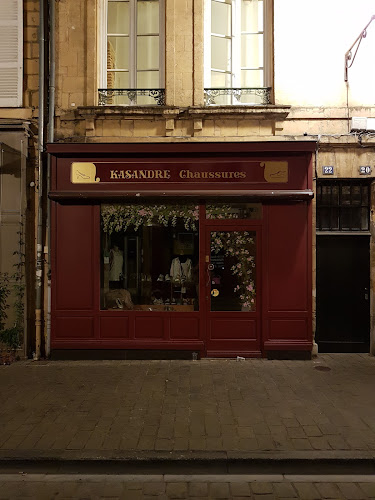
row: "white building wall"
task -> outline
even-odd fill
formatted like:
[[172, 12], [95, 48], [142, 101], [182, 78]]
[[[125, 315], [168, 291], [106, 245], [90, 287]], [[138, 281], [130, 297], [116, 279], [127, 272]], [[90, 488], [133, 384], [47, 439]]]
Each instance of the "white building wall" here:
[[[347, 105], [347, 91], [344, 79], [344, 70], [345, 54], [375, 13], [375, 0], [275, 0], [274, 30], [275, 76], [275, 92], [276, 104], [287, 104], [302, 107], [318, 106], [341, 107]], [[362, 42], [352, 68], [349, 71], [349, 106], [375, 106], [375, 19], [368, 28], [366, 37]]]

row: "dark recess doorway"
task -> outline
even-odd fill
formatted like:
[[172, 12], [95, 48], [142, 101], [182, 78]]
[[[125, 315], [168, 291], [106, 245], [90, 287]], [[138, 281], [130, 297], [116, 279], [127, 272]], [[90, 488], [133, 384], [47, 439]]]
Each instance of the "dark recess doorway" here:
[[317, 235], [317, 261], [316, 265], [317, 283], [316, 291], [317, 295], [316, 307], [317, 315], [316, 340], [320, 352], [369, 352], [370, 311], [369, 289], [370, 273], [369, 236]]

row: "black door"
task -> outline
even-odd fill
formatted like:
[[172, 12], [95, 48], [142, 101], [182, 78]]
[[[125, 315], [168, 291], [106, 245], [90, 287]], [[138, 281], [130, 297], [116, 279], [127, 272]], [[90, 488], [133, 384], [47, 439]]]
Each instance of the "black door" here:
[[316, 268], [317, 276], [317, 317], [316, 340], [318, 344], [319, 352], [368, 352], [369, 348], [370, 313], [369, 289], [370, 269], [369, 246], [369, 236], [321, 236], [317, 235], [317, 264]]

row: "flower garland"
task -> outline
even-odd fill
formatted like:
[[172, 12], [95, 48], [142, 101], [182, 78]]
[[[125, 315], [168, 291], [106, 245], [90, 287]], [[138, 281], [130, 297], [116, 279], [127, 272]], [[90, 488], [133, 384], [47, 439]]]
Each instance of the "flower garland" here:
[[234, 212], [233, 211], [232, 207], [229, 205], [223, 204], [219, 204], [221, 205], [207, 205], [206, 208], [206, 218], [209, 219], [235, 219], [239, 218], [239, 217], [238, 213]]
[[255, 267], [255, 259], [248, 249], [250, 245], [254, 245], [254, 240], [247, 231], [242, 232], [234, 231], [229, 232], [211, 232], [211, 253], [218, 254], [222, 249], [226, 256], [234, 257], [238, 262], [231, 267], [232, 274], [236, 276], [239, 282], [234, 289], [235, 292], [240, 294], [240, 298], [244, 307], [249, 309], [253, 309], [255, 304], [255, 297], [256, 293], [254, 280], [253, 276]]
[[155, 222], [165, 226], [171, 225], [175, 227], [179, 218], [184, 219], [184, 225], [186, 230], [196, 230], [196, 222], [199, 218], [199, 207], [187, 205], [152, 205], [142, 206], [135, 204], [130, 205], [124, 204], [103, 204], [101, 210], [102, 225], [104, 232], [109, 233], [125, 231], [132, 225], [136, 232], [142, 224], [151, 225]]

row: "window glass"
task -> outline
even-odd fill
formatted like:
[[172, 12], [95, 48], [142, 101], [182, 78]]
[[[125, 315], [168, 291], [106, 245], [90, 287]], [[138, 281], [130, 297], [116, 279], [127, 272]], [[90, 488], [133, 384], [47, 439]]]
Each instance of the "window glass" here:
[[350, 205], [351, 203], [350, 190], [350, 186], [348, 185], [343, 185], [341, 188], [341, 205]]
[[231, 87], [231, 84], [232, 78], [230, 74], [223, 73], [212, 71], [211, 74], [211, 78], [212, 88], [226, 88]]
[[255, 243], [256, 233], [248, 231], [216, 231], [211, 233], [211, 248], [210, 263], [212, 268], [210, 272], [211, 294], [211, 311], [255, 311], [256, 287], [255, 277], [256, 273], [256, 248]]
[[[159, 82], [159, 72], [157, 71], [140, 71], [138, 72], [137, 73], [137, 77], [138, 87], [141, 88], [154, 88], [152, 89], [158, 88]], [[140, 98], [143, 96], [137, 96]], [[155, 103], [155, 100], [152, 101]]]
[[331, 226], [330, 221], [330, 210], [326, 208], [320, 208], [317, 215], [317, 220], [318, 226], [320, 229], [329, 230]]
[[367, 184], [365, 187], [363, 184], [362, 189], [362, 205], [366, 205], [365, 206], [369, 205], [369, 190]]
[[361, 230], [369, 230], [369, 211], [367, 207], [361, 209]]
[[120, 311], [127, 310], [188, 312], [198, 310], [199, 276], [199, 252], [198, 207], [178, 205], [135, 205], [115, 204], [101, 206], [102, 233], [101, 244], [101, 308]]
[[211, 41], [211, 67], [214, 69], [224, 71], [230, 71], [232, 62], [231, 61], [231, 40], [223, 38], [212, 36]]
[[243, 34], [241, 37], [241, 68], [251, 68], [255, 69], [263, 67], [263, 35], [253, 34]]
[[250, 32], [255, 33], [263, 30], [263, 1], [259, 0], [241, 0], [241, 32]]
[[231, 5], [226, 3], [216, 2], [218, 1], [212, 1], [211, 6], [211, 31], [216, 34], [224, 36], [231, 36]]
[[139, 0], [137, 2], [137, 33], [138, 35], [155, 33], [154, 34], [159, 33], [159, 4], [158, 0], [149, 1], [151, 0], [144, 1]]
[[352, 210], [348, 207], [345, 207], [341, 208], [341, 229], [347, 231], [351, 230], [352, 216]]
[[159, 36], [137, 36], [137, 70], [149, 70], [153, 69], [157, 70], [159, 67]]
[[330, 205], [331, 201], [331, 186], [323, 185], [322, 188], [322, 192], [321, 201], [322, 205]]
[[327, 204], [332, 203], [332, 205], [339, 205], [339, 187], [338, 185], [335, 185], [331, 186], [331, 203], [329, 199], [329, 197], [326, 202]]
[[357, 185], [353, 185], [352, 188], [352, 204], [355, 205], [360, 205], [361, 203], [361, 186]]
[[129, 73], [127, 72], [108, 72], [108, 89], [112, 89], [110, 88], [117, 89], [125, 89], [129, 87], [128, 82], [129, 84]]
[[333, 231], [338, 230], [340, 229], [339, 224], [339, 208], [332, 207], [330, 210], [328, 208], [326, 211], [328, 215], [330, 212], [330, 225], [327, 227]]
[[[264, 74], [263, 70], [241, 70], [241, 87], [246, 88], [263, 87], [265, 82], [263, 80]], [[240, 101], [247, 97], [245, 94]], [[251, 96], [251, 99], [254, 100], [254, 96]], [[258, 96], [260, 100], [262, 96]]]
[[107, 55], [107, 69], [129, 69], [129, 37], [122, 37], [108, 36]]
[[129, 34], [129, 1], [108, 1], [107, 24], [107, 30], [108, 34]]

